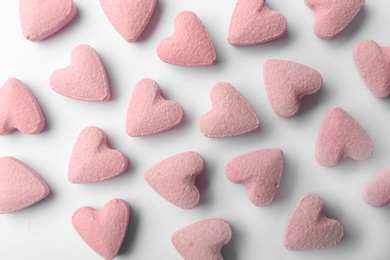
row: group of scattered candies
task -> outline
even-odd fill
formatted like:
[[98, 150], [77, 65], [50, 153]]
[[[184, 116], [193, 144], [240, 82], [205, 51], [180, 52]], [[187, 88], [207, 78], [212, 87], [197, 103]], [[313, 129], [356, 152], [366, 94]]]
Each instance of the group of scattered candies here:
[[[319, 91], [322, 84], [322, 77], [316, 70], [295, 62], [280, 60], [268, 60], [263, 67], [265, 85], [269, 100], [276, 114], [282, 117], [292, 117], [298, 112], [301, 98]], [[346, 112], [340, 108], [334, 108], [328, 112], [319, 130], [315, 150], [315, 157], [319, 164], [328, 167], [334, 166], [345, 156], [359, 161], [369, 158], [373, 150], [371, 139], [362, 127]], [[98, 127], [87, 127], [80, 134], [74, 146], [69, 165], [68, 178], [71, 183], [88, 183], [102, 181], [119, 175], [127, 169], [128, 160], [123, 153], [108, 147], [106, 134]], [[87, 206], [76, 210], [72, 218], [73, 226], [86, 243], [106, 260], [114, 258], [121, 246], [127, 231], [130, 215], [130, 206], [120, 198], [108, 202], [100, 211]], [[265, 206], [271, 203], [278, 189], [284, 167], [284, 155], [282, 150], [277, 148], [253, 151], [231, 159], [225, 167], [226, 176], [231, 182], [244, 184], [247, 189], [249, 199], [255, 206]], [[78, 45], [72, 52], [70, 65], [53, 73], [49, 83], [55, 92], [71, 98], [89, 101], [104, 101], [110, 99], [110, 87], [104, 66], [96, 52], [89, 45]], [[194, 152], [185, 152], [165, 159], [147, 170], [144, 175], [145, 181], [160, 195], [173, 204], [184, 209], [191, 209], [198, 205], [200, 195], [195, 183], [196, 177], [204, 171], [203, 157]], [[292, 250], [312, 250], [332, 246], [341, 241], [344, 231], [340, 223], [323, 215], [323, 201], [316, 194], [306, 194], [300, 199], [289, 220], [284, 237], [285, 248]], [[233, 86], [224, 81], [213, 85], [210, 95], [213, 106], [199, 121], [199, 129], [204, 136], [212, 138], [235, 136], [250, 132], [260, 127], [260, 121], [249, 103]], [[183, 108], [177, 103], [163, 98], [157, 83], [151, 79], [142, 79], [135, 87], [128, 107], [126, 129], [129, 136], [142, 136], [156, 134], [177, 126], [183, 120]], [[161, 41], [157, 48], [157, 54], [163, 62], [185, 66], [202, 66], [215, 64], [217, 57], [213, 43], [205, 27], [192, 11], [182, 11], [175, 17], [173, 35]], [[234, 46], [245, 46], [259, 44], [279, 38], [285, 33], [287, 26], [286, 18], [280, 13], [268, 9], [264, 0], [238, 0], [231, 18], [228, 41]], [[50, 192], [50, 188], [40, 176], [21, 162], [11, 157], [2, 157], [0, 161], [0, 184], [2, 188], [0, 199], [0, 214], [25, 208], [45, 198]], [[5, 135], [16, 129], [27, 134], [36, 134], [42, 131], [45, 125], [45, 118], [36, 99], [23, 83], [11, 77], [0, 90], [0, 134]], [[31, 41], [40, 41], [57, 32], [75, 16], [77, 9], [72, 0], [20, 0], [20, 20], [24, 37]], [[232, 234], [230, 225], [222, 219], [212, 219], [199, 222], [181, 229], [172, 235], [172, 242], [180, 254], [186, 259], [221, 259], [220, 248], [230, 240]], [[125, 40], [133, 43], [140, 36], [152, 16], [157, 0], [100, 0], [101, 7], [112, 25]], [[374, 41], [364, 40], [356, 46], [353, 55], [357, 69], [374, 95], [378, 97], [387, 97], [390, 92], [388, 49], [380, 47]], [[306, 5], [315, 11], [314, 34], [323, 39], [329, 39], [335, 36], [351, 22], [364, 4], [364, 0], [319, 1], [305, 0]], [[378, 207], [390, 203], [383, 198], [389, 197], [390, 170], [386, 170], [368, 183], [364, 192], [364, 198], [368, 204]]]

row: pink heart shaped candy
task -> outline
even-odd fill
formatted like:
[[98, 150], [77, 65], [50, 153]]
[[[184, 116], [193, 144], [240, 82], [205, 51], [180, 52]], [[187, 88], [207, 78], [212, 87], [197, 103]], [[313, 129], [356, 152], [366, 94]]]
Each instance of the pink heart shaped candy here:
[[370, 205], [375, 207], [390, 206], [390, 168], [387, 168], [375, 176], [368, 182], [364, 188], [363, 195], [364, 200]]

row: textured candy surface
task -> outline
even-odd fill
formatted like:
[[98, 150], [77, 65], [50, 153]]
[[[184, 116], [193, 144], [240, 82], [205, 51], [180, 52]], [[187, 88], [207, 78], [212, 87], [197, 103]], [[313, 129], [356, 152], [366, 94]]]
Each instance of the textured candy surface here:
[[380, 173], [372, 178], [366, 185], [363, 192], [363, 197], [366, 202], [370, 205], [375, 207], [390, 206], [390, 168], [387, 168]]

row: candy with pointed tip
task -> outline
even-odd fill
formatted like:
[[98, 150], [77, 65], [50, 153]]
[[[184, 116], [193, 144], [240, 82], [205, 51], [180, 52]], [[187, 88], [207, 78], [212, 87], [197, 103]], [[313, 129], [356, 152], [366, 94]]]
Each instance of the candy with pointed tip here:
[[267, 60], [263, 67], [265, 87], [271, 104], [276, 114], [283, 117], [291, 117], [298, 113], [301, 99], [304, 96], [313, 94], [320, 90], [322, 85], [322, 78], [319, 72], [309, 67], [299, 63], [283, 60]]
[[284, 236], [284, 246], [288, 249], [294, 251], [302, 251], [315, 250], [333, 246], [340, 242], [344, 234], [343, 226], [336, 220], [327, 218], [324, 212], [324, 204], [320, 197], [314, 194], [306, 194], [300, 199], [288, 221]]
[[183, 118], [183, 109], [176, 101], [166, 100], [162, 97], [158, 84], [151, 79], [142, 79], [136, 86], [131, 97], [128, 108], [127, 113], [126, 130], [128, 135], [133, 136], [142, 136], [156, 134], [170, 129], [180, 124]]
[[387, 168], [375, 176], [365, 185], [363, 193], [363, 197], [366, 202], [373, 207], [377, 207], [390, 206], [390, 168]]
[[221, 248], [230, 241], [232, 234], [231, 228], [228, 222], [222, 219], [209, 219], [192, 224], [177, 231], [173, 234], [171, 240], [176, 249], [183, 258], [187, 260], [197, 260], [202, 259], [219, 260], [223, 259], [221, 252]]
[[190, 11], [182, 11], [175, 17], [174, 24], [174, 32], [171, 36], [160, 41], [157, 48], [157, 55], [164, 62], [177, 65], [188, 66], [205, 66], [214, 64], [216, 62], [217, 56], [213, 43], [205, 27], [197, 15]]
[[100, 58], [93, 48], [87, 45], [83, 44], [75, 47], [72, 52], [70, 65], [66, 68], [55, 71], [50, 78], [50, 84], [52, 89], [56, 92], [64, 96], [76, 99], [88, 101], [105, 101], [110, 99], [110, 87], [105, 68]]
[[125, 171], [128, 165], [128, 160], [124, 154], [119, 151], [109, 148], [106, 135], [102, 130], [96, 127], [88, 127], [83, 129], [78, 138], [74, 146], [69, 164], [68, 179], [71, 183], [87, 183], [96, 182], [112, 178], [121, 174]]
[[283, 14], [270, 10], [266, 5], [265, 0], [238, 0], [232, 15], [230, 23], [228, 40], [230, 44], [238, 46], [246, 46], [259, 44], [271, 41], [281, 37], [285, 32], [287, 28], [287, 20]]

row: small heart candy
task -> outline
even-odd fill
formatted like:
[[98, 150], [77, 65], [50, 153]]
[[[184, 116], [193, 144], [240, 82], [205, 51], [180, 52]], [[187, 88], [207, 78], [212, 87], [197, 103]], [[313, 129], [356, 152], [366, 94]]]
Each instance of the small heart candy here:
[[48, 196], [50, 192], [50, 188], [40, 176], [27, 166], [16, 159], [9, 157], [0, 158], [0, 214], [16, 211], [32, 205], [40, 201]]
[[50, 79], [50, 84], [53, 90], [58, 93], [65, 96], [76, 99], [90, 101], [105, 101], [110, 99], [110, 88], [108, 78], [103, 64], [97, 53], [93, 49], [93, 48], [87, 45], [78, 45], [73, 50], [71, 56], [71, 63], [67, 68], [58, 70], [53, 73]]
[[0, 135], [4, 135], [10, 133], [12, 130], [17, 129], [23, 133], [28, 134], [33, 134], [40, 133], [43, 129], [45, 125], [45, 119], [40, 106], [34, 96], [22, 82], [14, 78], [9, 78], [0, 90]]
[[74, 17], [76, 15], [77, 9], [72, 0], [19, 0], [19, 12], [22, 31], [26, 39], [34, 42], [36, 41], [40, 41], [50, 36], [58, 31], [71, 21]]
[[363, 192], [363, 197], [366, 202], [370, 205], [374, 207], [390, 206], [390, 168], [387, 168], [377, 175], [372, 178], [366, 185]]
[[210, 93], [212, 105], [211, 111], [202, 116], [199, 122], [199, 126], [201, 133], [207, 137], [225, 137], [241, 135], [255, 130], [260, 126], [260, 122], [256, 114], [251, 106], [248, 102], [230, 83], [221, 82], [214, 85]]
[[315, 12], [316, 16], [313, 26], [314, 33], [320, 38], [325, 39], [329, 39], [335, 37], [339, 33], [353, 20], [360, 10], [365, 2], [365, 0], [339, 0], [335, 1], [313, 0], [305, 0], [306, 5], [310, 8]]
[[279, 186], [283, 171], [284, 160], [283, 151], [280, 149], [266, 149], [264, 150], [258, 150], [244, 154], [230, 160], [225, 168], [225, 174], [229, 180], [235, 183], [242, 183], [247, 188], [248, 198], [255, 206], [267, 206], [272, 202]]
[[290, 117], [298, 113], [301, 98], [304, 96], [313, 94], [320, 90], [322, 83], [322, 77], [316, 70], [301, 64], [294, 62], [282, 60], [267, 60], [263, 67], [265, 88], [266, 88], [269, 100], [276, 114], [283, 117]]
[[167, 63], [185, 66], [205, 66], [214, 64], [216, 62], [217, 56], [213, 43], [205, 27], [198, 17], [192, 11], [181, 11], [176, 17], [174, 21], [174, 26], [175, 30], [173, 35], [160, 41], [157, 48], [157, 56], [163, 61]]
[[133, 92], [128, 108], [127, 115], [126, 130], [129, 136], [141, 136], [150, 135], [162, 132], [177, 126], [183, 120], [183, 109], [177, 102], [166, 100], [161, 96], [160, 88], [156, 82], [150, 79], [142, 79], [136, 86]]
[[135, 42], [142, 33], [149, 22], [149, 21], [152, 16], [157, 0], [119, 0], [115, 1], [109, 0], [100, 0], [100, 4], [103, 10], [111, 24], [124, 39], [129, 42]]
[[120, 199], [112, 199], [103, 208], [99, 210], [89, 207], [82, 207], [75, 211], [72, 217], [72, 222], [73, 226], [82, 239], [97, 253], [105, 259], [113, 259], [117, 254], [120, 248], [121, 247], [127, 231], [130, 218], [130, 208], [127, 203]]
[[353, 56], [356, 67], [359, 73], [367, 86], [376, 97], [382, 98], [387, 97], [390, 93], [390, 47], [381, 47], [375, 42], [371, 40], [364, 40], [359, 43], [355, 47], [353, 52]]
[[326, 116], [319, 130], [315, 147], [315, 157], [318, 163], [324, 166], [329, 167], [335, 166], [343, 157], [349, 157], [355, 160], [365, 160], [371, 156], [373, 149], [372, 141], [366, 132], [356, 120], [346, 112], [340, 108], [337, 107], [330, 110]]
[[68, 179], [70, 182], [75, 184], [96, 182], [108, 179], [122, 174], [126, 169], [128, 165], [128, 161], [124, 154], [117, 150], [113, 150], [108, 147], [106, 134], [102, 130], [96, 127], [86, 127], [80, 134], [74, 146], [69, 164]]
[[284, 245], [287, 249], [295, 251], [302, 251], [315, 250], [333, 246], [340, 242], [344, 234], [343, 226], [336, 220], [327, 218], [324, 213], [324, 204], [319, 196], [312, 194], [305, 194], [300, 200], [296, 206], [288, 222], [284, 236]]
[[246, 46], [260, 44], [274, 40], [282, 36], [285, 32], [287, 28], [287, 21], [284, 15], [278, 12], [272, 11], [267, 7], [264, 0], [238, 0], [232, 15], [230, 23], [228, 40], [230, 44], [238, 46]]
[[195, 180], [198, 175], [201, 174], [204, 168], [204, 163], [202, 157], [198, 154], [194, 152], [186, 152], [172, 156], [161, 161], [150, 168], [144, 173], [144, 179], [155, 191], [168, 201], [175, 205], [184, 209], [191, 209], [198, 205], [200, 197], [199, 191], [195, 185]]
[[172, 236], [171, 240], [176, 249], [183, 258], [187, 260], [197, 260], [202, 259], [215, 260], [219, 260], [223, 259], [221, 252], [221, 248], [231, 240], [232, 232], [229, 223], [222, 219], [211, 219], [198, 222], [185, 227], [175, 232]]

